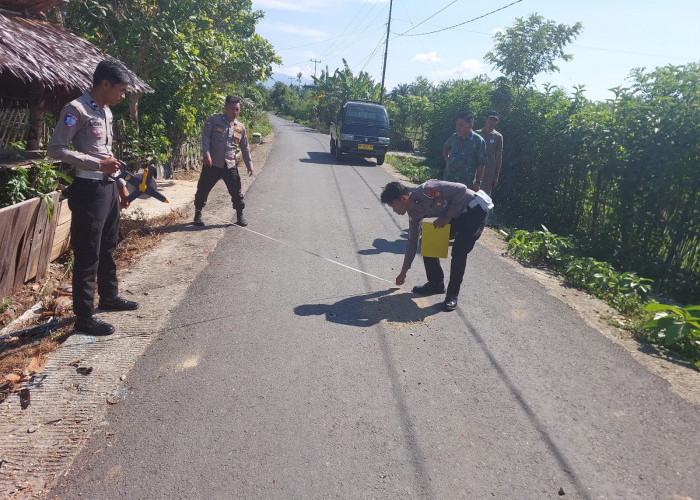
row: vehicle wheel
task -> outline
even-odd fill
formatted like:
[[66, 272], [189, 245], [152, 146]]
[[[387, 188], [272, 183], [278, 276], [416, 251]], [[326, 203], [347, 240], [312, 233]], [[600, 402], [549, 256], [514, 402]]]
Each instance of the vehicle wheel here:
[[336, 143], [334, 155], [335, 153], [335, 159], [339, 162], [341, 161], [342, 155], [342, 150]]
[[376, 157], [377, 161], [377, 165], [381, 165], [383, 164], [385, 160], [385, 156], [383, 155]]
[[333, 155], [335, 155], [336, 151], [335, 143], [331, 138], [330, 143], [330, 153]]

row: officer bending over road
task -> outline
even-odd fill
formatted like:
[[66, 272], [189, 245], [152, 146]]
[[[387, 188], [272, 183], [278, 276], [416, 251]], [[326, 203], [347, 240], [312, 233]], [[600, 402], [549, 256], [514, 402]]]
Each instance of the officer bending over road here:
[[240, 148], [249, 176], [253, 176], [253, 170], [247, 134], [245, 126], [237, 120], [241, 110], [240, 99], [229, 94], [225, 101], [224, 113], [214, 114], [207, 119], [202, 132], [201, 143], [201, 151], [203, 158], [203, 167], [198, 183], [194, 203], [195, 208], [194, 225], [203, 227], [202, 211], [206, 204], [209, 193], [218, 181], [223, 178], [229, 193], [237, 218], [236, 225], [247, 226], [247, 222], [243, 216], [243, 210], [245, 206], [241, 188], [241, 181], [236, 161], [236, 152]]
[[[72, 213], [70, 233], [74, 255], [73, 286], [73, 306], [76, 317], [75, 332], [91, 335], [110, 335], [115, 331], [113, 326], [94, 317], [94, 295], [96, 277], [99, 296], [99, 309], [105, 311], [124, 311], [138, 309], [138, 303], [118, 297], [118, 283], [113, 253], [118, 243], [120, 210], [128, 207], [128, 191], [122, 179], [116, 180], [120, 165], [112, 153], [112, 114], [109, 106], [118, 104], [122, 100], [132, 80], [128, 70], [116, 60], [103, 60], [94, 71], [92, 89], [64, 106], [47, 148], [48, 156], [76, 166], [75, 180], [64, 192]], [[68, 149], [71, 142], [76, 150]]]
[[[437, 229], [451, 222], [458, 227], [452, 251], [450, 278], [442, 308], [447, 312], [456, 309], [459, 294], [466, 266], [467, 255], [472, 249], [483, 231], [488, 211], [492, 206], [490, 198], [482, 191], [474, 192], [463, 184], [432, 179], [422, 184], [411, 193], [407, 187], [396, 181], [387, 184], [381, 194], [381, 202], [392, 207], [393, 211], [400, 215], [409, 214], [409, 234], [402, 269], [396, 280], [397, 286], [405, 283], [407, 273], [416, 254], [422, 219], [429, 217], [437, 217], [433, 224]], [[445, 292], [443, 271], [438, 258], [424, 257], [424, 262], [428, 283], [413, 288], [413, 292], [424, 295], [440, 294]]]

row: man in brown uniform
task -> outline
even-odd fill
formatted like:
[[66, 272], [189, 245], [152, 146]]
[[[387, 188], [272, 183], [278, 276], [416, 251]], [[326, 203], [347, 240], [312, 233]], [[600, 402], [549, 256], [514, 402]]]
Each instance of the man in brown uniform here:
[[253, 176], [253, 170], [247, 134], [245, 126], [237, 120], [241, 110], [240, 99], [230, 95], [225, 100], [224, 113], [211, 115], [207, 120], [202, 132], [201, 145], [201, 151], [203, 159], [203, 167], [198, 183], [194, 203], [195, 209], [194, 224], [198, 226], [204, 226], [201, 214], [211, 190], [218, 181], [223, 178], [231, 197], [232, 203], [237, 215], [237, 224], [241, 226], [247, 226], [247, 222], [243, 216], [243, 210], [245, 206], [241, 189], [241, 181], [236, 162], [236, 153], [240, 149], [244, 161], [246, 165], [249, 176]]
[[[411, 193], [407, 187], [396, 181], [386, 185], [381, 194], [381, 202], [391, 206], [394, 212], [400, 215], [408, 213], [409, 219], [409, 235], [401, 271], [396, 278], [396, 284], [400, 286], [405, 283], [407, 273], [416, 254], [421, 227], [421, 221], [425, 218], [437, 217], [433, 223], [434, 227], [439, 228], [450, 222], [458, 228], [452, 250], [449, 282], [442, 308], [446, 311], [452, 311], [457, 307], [458, 297], [466, 267], [467, 255], [473, 248], [483, 231], [488, 212], [492, 206], [489, 198], [468, 188], [463, 184], [431, 179], [420, 185]], [[413, 292], [423, 295], [445, 293], [444, 274], [438, 258], [423, 257], [428, 283], [413, 287]]]
[[486, 158], [485, 169], [481, 184], [481, 189], [490, 195], [492, 190], [498, 184], [502, 163], [503, 141], [503, 137], [495, 128], [500, 119], [499, 113], [495, 111], [487, 111], [485, 119], [485, 125], [482, 129], [475, 131], [486, 141]]
[[[64, 106], [48, 145], [47, 152], [49, 156], [75, 166], [75, 181], [64, 191], [71, 213], [71, 243], [74, 252], [73, 285], [73, 306], [76, 317], [75, 332], [91, 335], [108, 335], [114, 332], [114, 326], [93, 317], [95, 284], [96, 277], [99, 297], [99, 309], [106, 311], [122, 311], [138, 309], [138, 303], [118, 297], [118, 284], [113, 253], [118, 242], [119, 231], [118, 226], [120, 208], [128, 208], [128, 191], [123, 180], [116, 180], [121, 165], [112, 153], [112, 114], [109, 106], [118, 104], [124, 97], [131, 80], [128, 70], [116, 60], [105, 60], [99, 63], [93, 75], [93, 88]], [[74, 150], [68, 148], [72, 142]]]

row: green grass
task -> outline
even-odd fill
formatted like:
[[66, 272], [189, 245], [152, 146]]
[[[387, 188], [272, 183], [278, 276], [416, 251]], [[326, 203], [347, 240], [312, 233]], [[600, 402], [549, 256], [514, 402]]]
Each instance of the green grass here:
[[433, 178], [439, 178], [439, 174], [426, 165], [426, 159], [422, 158], [418, 158], [388, 154], [385, 159], [403, 175], [407, 177], [412, 182], [419, 184]]

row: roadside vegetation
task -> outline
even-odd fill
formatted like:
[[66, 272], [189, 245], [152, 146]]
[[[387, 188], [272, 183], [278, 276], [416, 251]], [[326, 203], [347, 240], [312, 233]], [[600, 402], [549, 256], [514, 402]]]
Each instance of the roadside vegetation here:
[[572, 237], [553, 234], [545, 227], [538, 231], [506, 230], [501, 231], [507, 242], [508, 253], [519, 261], [529, 265], [551, 269], [563, 277], [566, 284], [575, 287], [603, 300], [630, 320], [629, 325], [619, 325], [630, 330], [638, 340], [664, 347], [687, 359], [696, 370], [700, 370], [700, 306], [681, 307], [676, 305], [657, 302], [651, 295], [653, 280], [641, 277], [630, 271], [619, 272], [611, 264], [581, 255], [585, 248]]

